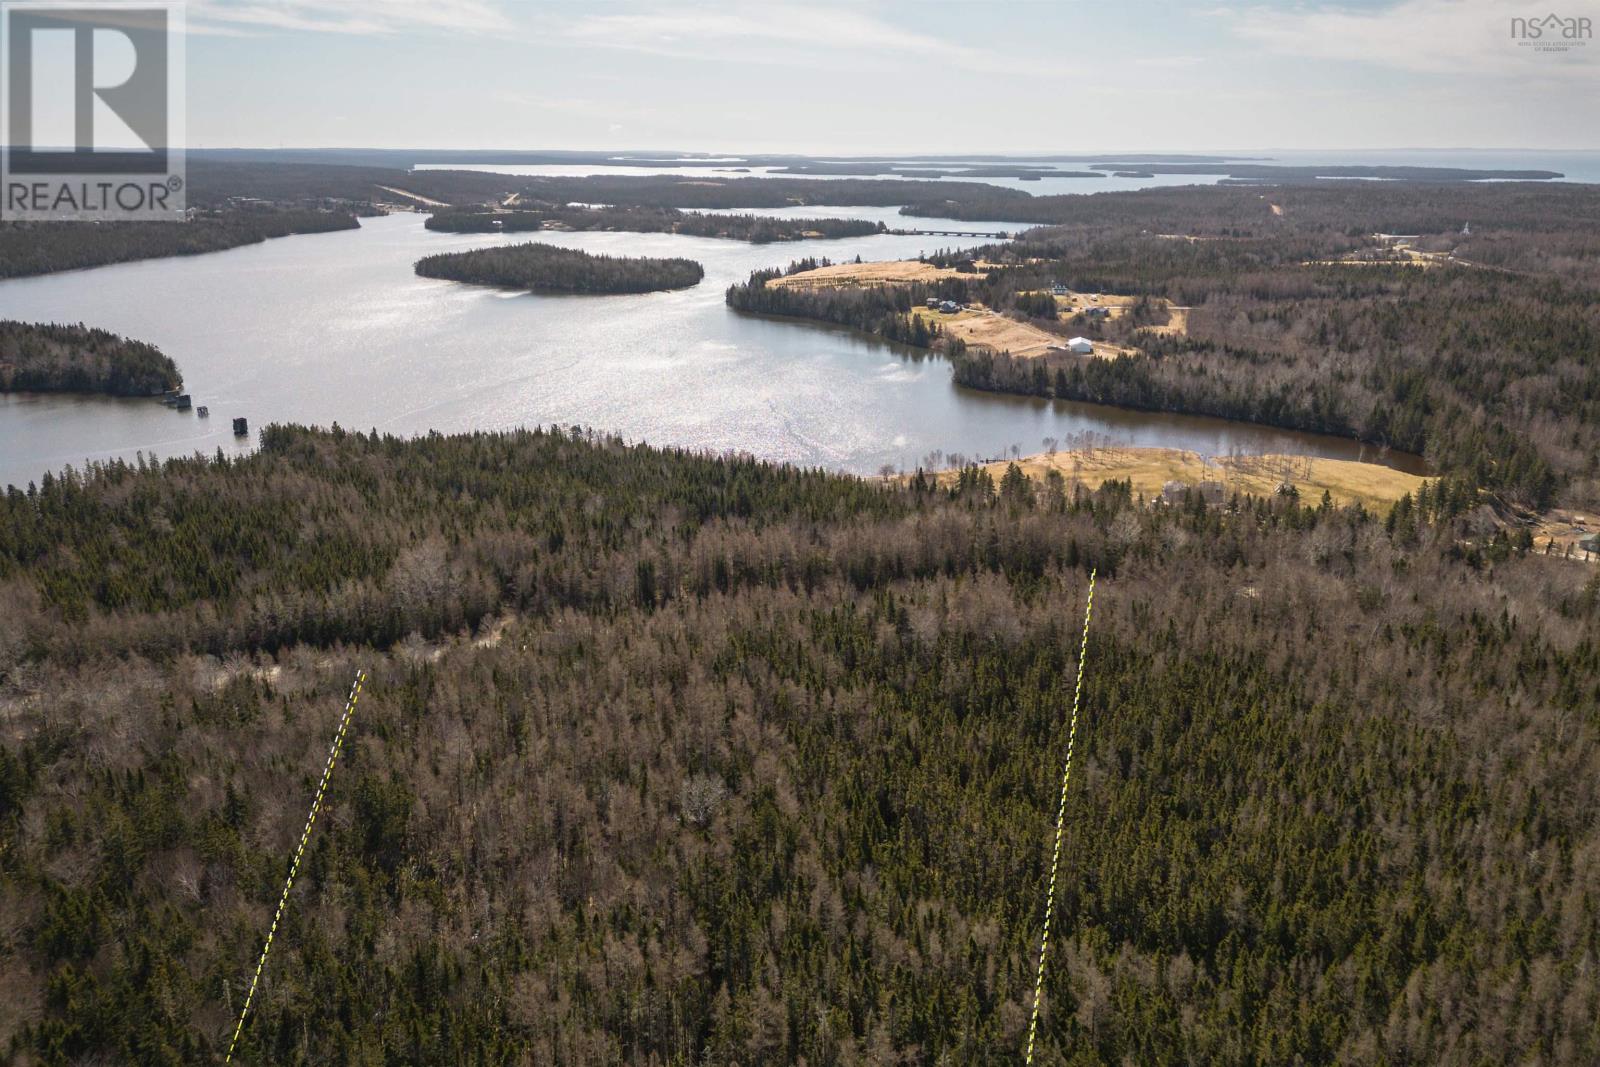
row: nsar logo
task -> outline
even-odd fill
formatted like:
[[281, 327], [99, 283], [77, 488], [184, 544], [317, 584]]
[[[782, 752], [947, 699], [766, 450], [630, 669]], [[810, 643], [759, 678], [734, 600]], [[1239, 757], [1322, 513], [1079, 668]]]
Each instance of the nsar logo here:
[[1565, 17], [1552, 13], [1541, 18], [1515, 17], [1511, 19], [1511, 38], [1521, 46], [1544, 52], [1564, 52], [1586, 45], [1593, 35], [1592, 19], [1588, 17]]

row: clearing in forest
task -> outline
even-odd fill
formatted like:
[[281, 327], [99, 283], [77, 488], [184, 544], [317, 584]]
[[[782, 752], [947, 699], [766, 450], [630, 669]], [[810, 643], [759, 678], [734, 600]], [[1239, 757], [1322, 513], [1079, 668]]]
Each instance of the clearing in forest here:
[[[1382, 512], [1408, 492], [1414, 494], [1426, 479], [1376, 463], [1274, 454], [1206, 458], [1197, 452], [1162, 448], [1105, 447], [1031, 455], [1015, 461], [1032, 478], [1041, 479], [1056, 469], [1070, 482], [1076, 480], [1093, 489], [1108, 481], [1130, 480], [1134, 493], [1154, 500], [1170, 482], [1195, 487], [1207, 482], [1221, 484], [1224, 494], [1273, 495], [1282, 484], [1293, 485], [1303, 502], [1315, 502], [1326, 490], [1337, 505], [1358, 504]], [[983, 464], [995, 479], [1002, 477], [1010, 461], [1002, 460]], [[955, 480], [955, 470], [939, 473], [940, 480]]]
[[936, 281], [947, 277], [973, 281], [983, 281], [984, 274], [959, 271], [953, 268], [943, 268], [917, 260], [833, 264], [770, 280], [767, 284], [774, 287], [806, 289]]

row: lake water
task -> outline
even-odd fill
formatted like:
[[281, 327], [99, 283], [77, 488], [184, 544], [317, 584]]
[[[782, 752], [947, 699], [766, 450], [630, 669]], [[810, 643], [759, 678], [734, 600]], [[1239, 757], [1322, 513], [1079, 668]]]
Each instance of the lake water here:
[[981, 458], [1041, 450], [1043, 440], [1092, 433], [1120, 443], [1182, 447], [1208, 454], [1272, 451], [1351, 459], [1365, 454], [1357, 443], [1225, 422], [993, 395], [956, 388], [944, 360], [837, 329], [740, 315], [725, 308], [723, 290], [752, 271], [806, 256], [903, 258], [927, 249], [979, 245], [986, 239], [883, 236], [763, 245], [661, 234], [545, 233], [541, 241], [610, 254], [687, 256], [704, 264], [707, 278], [692, 290], [632, 296], [549, 296], [512, 293], [415, 277], [411, 264], [422, 255], [526, 239], [526, 235], [451, 235], [425, 231], [421, 214], [364, 219], [360, 231], [290, 237], [205, 256], [163, 259], [0, 283], [0, 318], [91, 324], [156, 344], [177, 361], [196, 404], [210, 407], [210, 419], [166, 409], [156, 401], [0, 394], [0, 483], [26, 484], [48, 470], [114, 457], [245, 451], [251, 443], [233, 438], [230, 419], [244, 415], [254, 431], [274, 421], [414, 433], [577, 423], [655, 444], [750, 452], [761, 457], [863, 473], [888, 465], [913, 468], [934, 450]]

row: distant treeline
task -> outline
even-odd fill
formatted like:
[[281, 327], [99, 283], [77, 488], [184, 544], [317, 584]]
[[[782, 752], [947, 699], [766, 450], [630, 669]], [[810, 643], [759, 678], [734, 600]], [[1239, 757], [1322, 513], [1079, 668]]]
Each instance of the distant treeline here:
[[792, 174], [863, 175], [885, 174], [894, 176], [937, 179], [948, 178], [961, 179], [985, 177], [1000, 177], [1033, 180], [1049, 178], [1104, 178], [1105, 174], [1097, 171], [1067, 170], [1050, 167], [1019, 165], [972, 165], [956, 167], [932, 167], [880, 161], [861, 161], [857, 162], [810, 162], [794, 163], [774, 169], [773, 173]]
[[[757, 177], [725, 178], [718, 177], [690, 178], [668, 175], [594, 175], [583, 177], [538, 177], [518, 179], [526, 194], [545, 201], [644, 205], [689, 208], [765, 208], [804, 205], [863, 206], [927, 205], [922, 214], [939, 214], [935, 206], [947, 200], [1029, 200], [1029, 194], [977, 182], [930, 181], [856, 178], [818, 179]], [[418, 172], [418, 174], [443, 175], [454, 172]]]
[[153, 396], [179, 387], [183, 380], [173, 360], [151, 344], [124, 338], [104, 330], [77, 325], [40, 324], [0, 320], [0, 392], [21, 391], [101, 393], [117, 396]]
[[1411, 234], [1459, 231], [1468, 222], [1475, 228], [1492, 215], [1496, 228], [1553, 231], [1561, 218], [1594, 220], [1597, 208], [1594, 187], [1580, 184], [1368, 182], [1351, 181], [1326, 184], [1185, 186], [1080, 195], [1066, 194], [1035, 196], [977, 184], [969, 193], [940, 199], [921, 198], [905, 200], [902, 215], [1060, 225], [1084, 231], [1146, 229], [1155, 234], [1239, 237], [1274, 237], [1339, 234], [1363, 238], [1375, 232]]
[[359, 224], [354, 214], [344, 211], [262, 209], [201, 214], [188, 222], [94, 222], [0, 223], [0, 278], [29, 276], [151, 258], [212, 252], [288, 235], [355, 229]]
[[416, 261], [415, 272], [425, 277], [538, 291], [623, 294], [685, 288], [696, 284], [703, 278], [703, 269], [696, 261], [680, 258], [615, 257], [531, 242], [523, 244], [432, 255]]
[[444, 210], [436, 212], [424, 223], [428, 229], [447, 232], [525, 232], [549, 228], [579, 230], [611, 230], [648, 233], [659, 232], [765, 243], [813, 238], [838, 238], [864, 236], [883, 232], [887, 228], [879, 222], [836, 218], [783, 219], [750, 215], [716, 215], [682, 212], [673, 208], [644, 206], [598, 207], [546, 204], [508, 211]]

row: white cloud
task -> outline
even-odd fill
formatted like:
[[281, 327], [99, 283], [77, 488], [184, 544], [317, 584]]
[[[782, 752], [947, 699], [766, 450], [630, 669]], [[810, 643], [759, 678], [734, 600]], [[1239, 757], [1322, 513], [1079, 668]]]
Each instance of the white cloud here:
[[1142, 56], [1134, 58], [1131, 63], [1135, 66], [1158, 69], [1172, 69], [1177, 70], [1186, 69], [1202, 65], [1209, 61], [1203, 57], [1188, 55], [1173, 55], [1171, 56]]
[[[1600, 42], [1592, 41], [1566, 54], [1541, 53], [1519, 45], [1510, 35], [1512, 17], [1548, 14], [1552, 0], [1407, 0], [1387, 7], [1321, 6], [1288, 9], [1248, 7], [1226, 11], [1238, 36], [1279, 53], [1298, 57], [1358, 62], [1406, 72], [1480, 77], [1494, 73], [1516, 73], [1538, 77], [1566, 76], [1592, 79], [1600, 74]], [[1554, 0], [1559, 14], [1600, 16], [1600, 4]]]
[[563, 34], [583, 44], [682, 58], [747, 60], [753, 62], [813, 62], [818, 51], [858, 52], [877, 62], [888, 56], [912, 57], [971, 71], [1001, 72], [1014, 69], [1015, 63], [990, 51], [923, 33], [911, 22], [889, 22], [855, 10], [779, 3], [735, 8], [685, 8], [662, 12], [587, 15], [565, 26]]
[[362, 35], [383, 35], [405, 32], [477, 33], [507, 31], [512, 25], [498, 4], [488, 0], [267, 0], [190, 0], [187, 15], [190, 32], [234, 36], [273, 31], [316, 32]]

